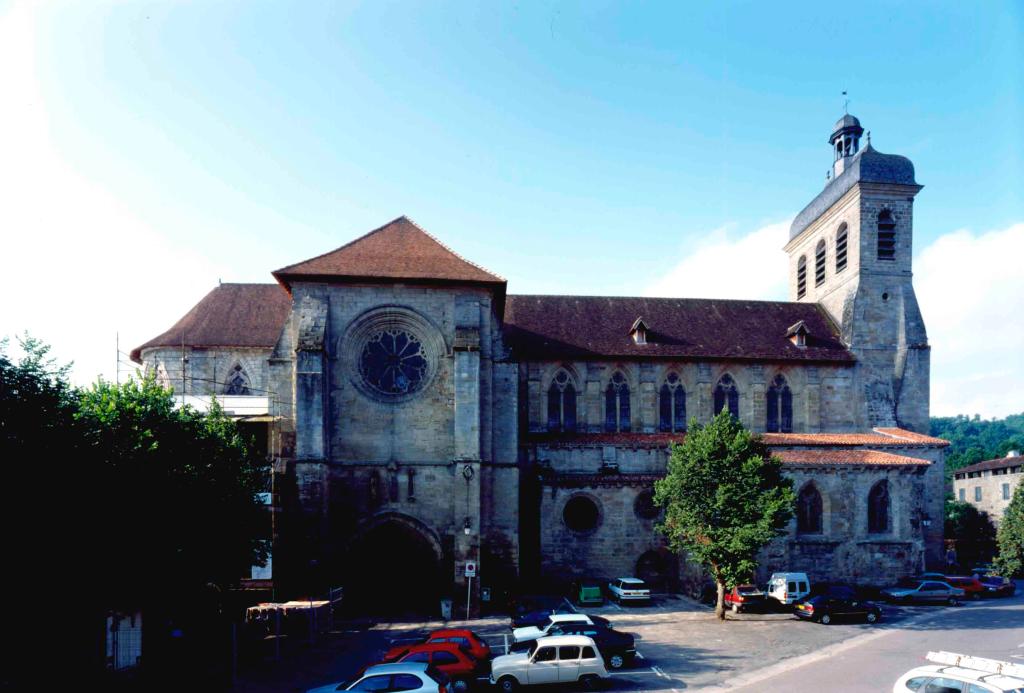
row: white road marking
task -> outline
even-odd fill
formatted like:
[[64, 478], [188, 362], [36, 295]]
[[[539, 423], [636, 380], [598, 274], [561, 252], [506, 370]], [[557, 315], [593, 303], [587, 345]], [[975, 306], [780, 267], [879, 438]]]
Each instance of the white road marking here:
[[659, 667], [655, 666], [651, 669], [661, 677], [666, 678], [671, 678]]
[[646, 658], [638, 651], [634, 654], [637, 658], [642, 660]]
[[615, 608], [620, 611], [624, 611], [624, 609], [619, 605], [613, 602], [609, 602], [609, 605]]
[[659, 675], [654, 671], [641, 670], [637, 669], [638, 670], [624, 671], [613, 671], [609, 672], [609, 675], [616, 676], [616, 675], [620, 676], [645, 675]]

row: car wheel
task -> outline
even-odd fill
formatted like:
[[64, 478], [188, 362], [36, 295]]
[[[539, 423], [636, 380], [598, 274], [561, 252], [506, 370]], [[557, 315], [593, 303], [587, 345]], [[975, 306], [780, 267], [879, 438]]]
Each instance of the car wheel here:
[[579, 681], [582, 686], [585, 690], [596, 690], [598, 686], [599, 678], [595, 675], [590, 674], [580, 677]]
[[824, 625], [828, 625], [830, 624], [832, 620], [830, 615], [828, 614], [823, 614], [820, 618], [820, 623]]
[[951, 606], [956, 606], [958, 605], [958, 601], [956, 597], [949, 597], [947, 601], [948, 605]]
[[470, 684], [468, 680], [460, 678], [452, 679], [451, 686], [451, 690], [455, 693], [467, 693], [470, 688]]
[[878, 619], [878, 615], [874, 612], [868, 612], [866, 618], [866, 622], [874, 624]]
[[740, 612], [740, 608], [738, 604], [734, 603], [731, 606], [731, 610], [733, 614], [739, 614]]
[[625, 664], [625, 660], [622, 654], [614, 654], [609, 657], [608, 662], [609, 667], [616, 670], [622, 668]]
[[506, 693], [510, 693], [518, 688], [518, 682], [513, 676], [505, 676], [498, 680], [497, 684], [500, 690]]

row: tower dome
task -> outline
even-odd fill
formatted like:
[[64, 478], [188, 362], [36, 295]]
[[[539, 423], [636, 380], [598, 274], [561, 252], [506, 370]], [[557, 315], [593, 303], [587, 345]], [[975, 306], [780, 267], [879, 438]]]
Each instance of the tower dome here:
[[856, 117], [849, 114], [846, 114], [836, 122], [829, 140], [834, 150], [833, 176], [838, 176], [844, 171], [850, 158], [854, 157], [859, 152], [859, 140], [864, 131]]

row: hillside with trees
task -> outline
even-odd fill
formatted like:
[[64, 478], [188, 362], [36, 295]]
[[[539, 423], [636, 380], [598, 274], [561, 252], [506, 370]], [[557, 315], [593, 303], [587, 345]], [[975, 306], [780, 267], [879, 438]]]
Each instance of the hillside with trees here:
[[950, 417], [931, 417], [930, 434], [951, 441], [946, 456], [946, 470], [949, 477], [953, 471], [978, 462], [1005, 456], [1009, 450], [1024, 451], [1024, 413], [1011, 415], [1003, 419], [984, 420], [977, 415], [972, 417], [961, 415]]

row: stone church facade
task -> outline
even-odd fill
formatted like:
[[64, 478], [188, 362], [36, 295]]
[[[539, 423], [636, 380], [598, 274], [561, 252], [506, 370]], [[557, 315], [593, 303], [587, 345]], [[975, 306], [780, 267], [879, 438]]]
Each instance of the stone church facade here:
[[682, 439], [692, 418], [703, 424], [724, 407], [761, 435], [785, 464], [799, 494], [798, 513], [787, 533], [763, 552], [761, 571], [806, 570], [813, 578], [870, 583], [887, 581], [942, 562], [943, 441], [928, 436], [929, 345], [911, 281], [912, 204], [919, 189], [910, 160], [861, 146], [863, 129], [853, 116], [844, 116], [832, 131], [833, 169], [825, 188], [794, 220], [786, 250], [790, 259], [790, 301], [507, 295], [507, 281], [459, 256], [404, 216], [333, 251], [273, 272], [276, 284], [220, 284], [172, 328], [133, 351], [132, 357], [186, 400], [218, 395], [242, 422], [259, 425], [274, 465], [274, 571], [280, 594], [287, 596], [343, 583], [352, 600], [396, 599], [415, 606], [466, 593], [465, 562], [480, 566], [471, 591], [500, 593], [528, 581], [564, 582], [575, 576], [640, 575], [669, 590], [700, 578], [692, 566], [669, 553], [654, 528], [659, 514], [651, 502], [652, 482], [665, 472], [669, 443]]

